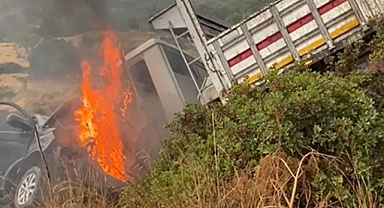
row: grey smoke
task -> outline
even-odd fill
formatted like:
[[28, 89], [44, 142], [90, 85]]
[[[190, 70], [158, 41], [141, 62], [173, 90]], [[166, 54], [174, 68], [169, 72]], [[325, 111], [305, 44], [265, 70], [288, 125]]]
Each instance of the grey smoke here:
[[42, 23], [40, 27], [40, 33], [44, 36], [53, 36], [72, 35], [80, 33], [89, 31], [101, 26], [108, 22], [108, 10], [105, 3], [105, 0], [54, 0], [51, 8], [48, 8], [48, 10], [42, 18]]

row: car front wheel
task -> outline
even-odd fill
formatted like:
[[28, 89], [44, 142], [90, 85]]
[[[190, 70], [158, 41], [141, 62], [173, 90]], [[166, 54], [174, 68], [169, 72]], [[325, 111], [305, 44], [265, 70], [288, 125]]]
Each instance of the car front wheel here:
[[40, 190], [42, 179], [42, 171], [40, 167], [35, 166], [26, 171], [24, 175], [21, 179], [16, 189], [14, 199], [15, 199], [15, 203], [14, 203], [16, 208], [27, 208], [36, 207], [36, 201], [38, 193]]

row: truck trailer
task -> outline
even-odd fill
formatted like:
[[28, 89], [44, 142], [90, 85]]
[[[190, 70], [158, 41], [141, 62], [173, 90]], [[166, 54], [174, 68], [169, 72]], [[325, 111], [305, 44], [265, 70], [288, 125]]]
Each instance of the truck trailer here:
[[225, 103], [225, 95], [234, 82], [240, 83], [244, 82], [256, 85], [263, 83], [263, 77], [272, 70], [283, 70], [293, 66], [296, 61], [306, 60], [305, 64], [310, 66], [322, 60], [328, 55], [333, 54], [355, 41], [371, 35], [373, 30], [368, 24], [370, 19], [381, 15], [384, 8], [384, 0], [282, 0], [274, 2], [235, 25], [228, 27], [197, 14], [191, 4], [190, 0], [177, 0], [174, 4], [158, 13], [149, 20], [155, 29], [169, 31], [174, 39], [180, 51], [182, 51], [180, 44], [181, 37], [185, 37], [192, 42], [198, 54], [197, 58], [191, 61], [184, 60], [193, 80], [195, 81], [193, 69], [188, 66], [197, 61], [202, 62], [208, 75], [202, 84], [194, 82], [198, 92], [198, 100], [203, 104], [219, 99]]

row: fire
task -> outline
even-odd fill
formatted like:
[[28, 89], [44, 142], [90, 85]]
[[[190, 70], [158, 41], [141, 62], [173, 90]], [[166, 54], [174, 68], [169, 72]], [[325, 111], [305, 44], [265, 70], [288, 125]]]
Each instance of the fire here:
[[125, 111], [131, 99], [131, 93], [128, 91], [124, 93], [123, 103], [123, 107], [118, 108], [118, 111], [115, 110], [116, 103], [120, 100], [122, 85], [120, 79], [122, 71], [122, 66], [117, 64], [122, 59], [120, 45], [114, 32], [109, 29], [105, 31], [102, 43], [102, 51], [103, 63], [100, 69], [100, 76], [103, 81], [95, 90], [91, 84], [91, 66], [87, 61], [83, 61], [81, 65], [82, 71], [82, 81], [81, 86], [82, 102], [83, 106], [74, 112], [77, 121], [79, 125], [79, 141], [80, 145], [84, 146], [91, 142], [93, 144], [86, 147], [91, 157], [100, 165], [104, 172], [120, 180], [125, 181], [127, 180], [125, 168], [125, 158], [123, 154], [123, 145], [120, 139], [120, 134], [118, 129], [117, 114], [124, 112], [123, 116], [125, 116]]
[[128, 106], [128, 105], [131, 101], [132, 99], [132, 95], [130, 90], [128, 89], [124, 94], [123, 102], [123, 106], [120, 109], [123, 120], [123, 122], [126, 114], [126, 110]]

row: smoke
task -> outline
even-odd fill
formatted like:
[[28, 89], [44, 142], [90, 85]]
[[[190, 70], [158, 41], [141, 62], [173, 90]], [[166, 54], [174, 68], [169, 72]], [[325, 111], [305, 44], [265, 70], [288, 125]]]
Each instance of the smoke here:
[[95, 27], [103, 24], [108, 21], [108, 8], [106, 5], [106, 0], [35, 0], [31, 1], [19, 0], [0, 0], [0, 32], [9, 34], [6, 36], [13, 36], [9, 33], [17, 33], [22, 34], [30, 32], [35, 32], [45, 37], [74, 35], [83, 32], [91, 30]]
[[42, 20], [40, 28], [39, 33], [44, 36], [64, 36], [73, 35], [89, 31], [101, 26], [108, 22], [108, 10], [104, 0], [54, 0], [52, 7], [48, 9], [48, 13], [47, 11], [42, 18]]
[[151, 168], [155, 159], [157, 159], [159, 152], [162, 146], [162, 140], [169, 137], [169, 132], [165, 127], [167, 121], [165, 112], [150, 74], [144, 61], [140, 61], [133, 66], [126, 69], [126, 76], [129, 80], [133, 96], [132, 102], [128, 106], [125, 121], [122, 126], [123, 141], [126, 149], [127, 165], [130, 174], [134, 176], [144, 176]]

